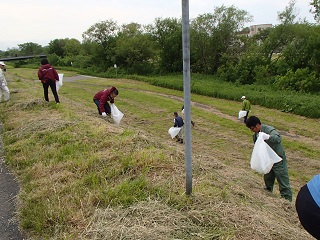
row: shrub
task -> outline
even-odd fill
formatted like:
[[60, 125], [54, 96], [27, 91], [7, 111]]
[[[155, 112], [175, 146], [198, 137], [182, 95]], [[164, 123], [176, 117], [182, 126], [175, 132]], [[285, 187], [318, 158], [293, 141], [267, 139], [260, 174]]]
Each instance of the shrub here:
[[276, 77], [275, 85], [279, 88], [283, 90], [287, 90], [285, 89], [303, 92], [316, 92], [320, 90], [320, 87], [319, 78], [317, 77], [315, 72], [310, 72], [308, 68], [305, 68], [301, 69], [296, 70], [298, 71], [289, 70], [284, 76], [280, 76]]

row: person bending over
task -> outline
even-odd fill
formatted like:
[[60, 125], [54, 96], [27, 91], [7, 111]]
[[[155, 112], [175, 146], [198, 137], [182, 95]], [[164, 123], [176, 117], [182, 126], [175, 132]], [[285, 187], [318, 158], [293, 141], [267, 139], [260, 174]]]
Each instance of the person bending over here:
[[266, 190], [272, 192], [274, 187], [275, 179], [277, 179], [279, 185], [279, 189], [281, 196], [291, 202], [292, 200], [292, 193], [290, 185], [288, 172], [287, 163], [285, 152], [282, 144], [282, 140], [281, 136], [274, 127], [266, 125], [261, 123], [259, 118], [255, 116], [250, 116], [247, 120], [245, 124], [250, 130], [254, 132], [253, 137], [254, 144], [255, 143], [259, 135], [262, 135], [263, 140], [274, 150], [276, 154], [282, 158], [282, 161], [274, 164], [270, 172], [264, 175], [264, 179]]
[[93, 100], [97, 107], [99, 114], [103, 116], [103, 117], [110, 116], [111, 114], [111, 110], [110, 106], [108, 102], [112, 103], [110, 104], [114, 103], [114, 99], [118, 96], [118, 90], [113, 86], [112, 88], [106, 89], [101, 90], [94, 95]]
[[174, 112], [174, 127], [178, 127], [181, 128], [179, 132], [176, 136], [177, 142], [183, 143], [183, 128], [184, 122], [182, 118], [182, 117], [179, 116], [177, 112]]

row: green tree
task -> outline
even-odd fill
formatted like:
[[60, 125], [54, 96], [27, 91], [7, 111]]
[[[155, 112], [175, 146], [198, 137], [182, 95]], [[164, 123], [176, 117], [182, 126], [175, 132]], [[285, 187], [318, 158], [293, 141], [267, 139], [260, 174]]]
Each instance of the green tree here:
[[62, 59], [65, 55], [65, 51], [64, 46], [65, 48], [66, 43], [65, 39], [55, 39], [51, 41], [50, 41], [48, 45], [48, 53], [51, 54], [55, 54], [59, 57], [62, 57]]
[[8, 56], [15, 57], [20, 55], [20, 49], [16, 47], [14, 48], [9, 48], [5, 51], [3, 53], [1, 56], [6, 57]]
[[313, 0], [310, 2], [310, 6], [312, 7], [310, 10], [310, 12], [314, 15], [314, 19], [318, 22], [320, 21], [320, 0]]
[[278, 12], [278, 19], [281, 23], [281, 24], [285, 25], [294, 24], [297, 18], [298, 14], [296, 8], [295, 9], [296, 0], [290, 0], [289, 5], [285, 7], [285, 8], [282, 12]]
[[63, 48], [64, 50], [64, 54], [67, 56], [76, 56], [80, 54], [81, 52], [81, 45], [80, 41], [74, 38], [70, 39], [66, 38], [68, 39], [65, 39], [65, 43]]
[[43, 49], [42, 46], [36, 43], [30, 42], [26, 42], [28, 43], [18, 44], [20, 52], [20, 55], [26, 56], [29, 55], [34, 55], [43, 53]]
[[181, 72], [183, 67], [182, 56], [182, 24], [180, 20], [173, 18], [167, 18], [163, 19], [159, 18], [156, 18], [153, 26], [151, 30], [152, 37], [156, 42], [158, 46], [159, 50], [159, 72]]
[[136, 23], [131, 23], [123, 25], [116, 39], [116, 45], [115, 49], [114, 62], [120, 67], [127, 69], [128, 73], [143, 74], [152, 73], [152, 65], [155, 61], [156, 49], [155, 44], [150, 34], [146, 33], [141, 25]]
[[97, 23], [93, 25], [86, 31], [82, 35], [84, 43], [96, 43], [92, 46], [91, 50], [93, 50], [93, 60], [95, 64], [99, 65], [104, 68], [106, 68], [113, 64], [113, 57], [114, 53], [113, 50], [115, 46], [115, 42], [119, 31], [119, 27], [115, 21], [111, 20], [102, 21]]
[[234, 6], [228, 7], [223, 6], [215, 8], [214, 13], [209, 13], [200, 15], [191, 22], [191, 56], [195, 59], [192, 63], [192, 69], [198, 72], [211, 73], [211, 74], [215, 73], [220, 66], [226, 64], [226, 54], [227, 52], [231, 53], [236, 52], [238, 53], [241, 46], [241, 42], [237, 33], [243, 28], [245, 23], [252, 21], [252, 16], [246, 11], [240, 10]]

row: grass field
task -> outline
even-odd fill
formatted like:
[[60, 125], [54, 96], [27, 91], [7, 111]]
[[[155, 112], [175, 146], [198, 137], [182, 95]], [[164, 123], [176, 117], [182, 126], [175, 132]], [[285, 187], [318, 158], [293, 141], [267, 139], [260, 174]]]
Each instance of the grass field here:
[[[280, 198], [276, 186], [273, 194], [264, 192], [262, 176], [250, 169], [250, 158], [253, 146], [251, 132], [236, 118], [242, 103], [192, 94], [192, 119], [196, 124], [192, 131], [193, 190], [191, 197], [185, 195], [185, 169], [184, 146], [171, 139], [168, 130], [173, 124], [173, 111], [180, 111], [183, 101], [183, 92], [176, 90], [171, 90], [132, 80], [92, 78], [83, 76], [74, 81], [65, 81], [76, 73], [64, 72], [65, 82], [59, 92], [61, 105], [54, 105], [52, 93], [49, 104], [43, 100], [43, 91], [34, 69], [9, 69], [6, 74], [11, 92], [11, 100], [0, 105], [1, 120], [3, 124], [2, 136], [4, 144], [4, 154], [6, 162], [19, 181], [20, 186], [18, 214], [22, 231], [31, 239], [212, 239], [312, 239], [299, 224], [294, 204]], [[320, 137], [319, 119], [312, 119], [254, 105], [251, 113], [258, 116], [264, 123], [275, 126], [282, 134], [287, 156], [291, 184], [294, 196], [305, 183], [320, 170]], [[93, 96], [98, 90], [115, 85], [120, 90], [115, 104], [125, 115], [119, 126], [113, 124], [100, 117], [92, 100]]]

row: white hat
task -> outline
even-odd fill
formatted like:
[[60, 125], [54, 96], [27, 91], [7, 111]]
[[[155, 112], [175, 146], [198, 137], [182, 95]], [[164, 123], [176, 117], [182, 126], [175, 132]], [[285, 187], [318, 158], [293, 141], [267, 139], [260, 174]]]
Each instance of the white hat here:
[[242, 95], [241, 99], [245, 99], [247, 97], [243, 96]]
[[6, 66], [5, 65], [5, 63], [1, 61], [0, 60], [0, 65]]

